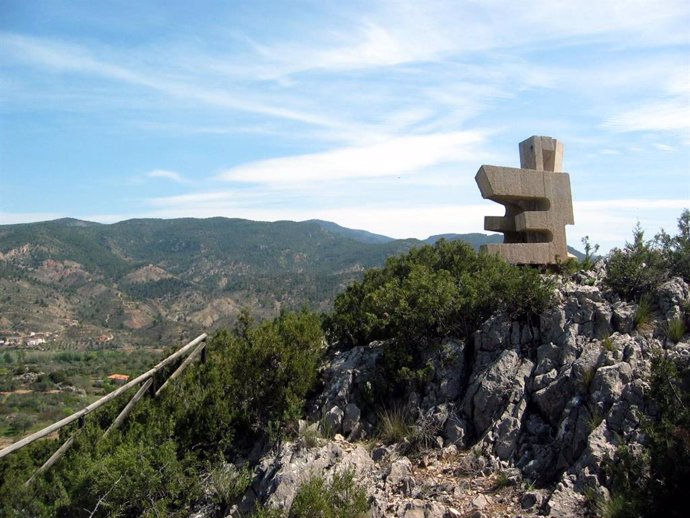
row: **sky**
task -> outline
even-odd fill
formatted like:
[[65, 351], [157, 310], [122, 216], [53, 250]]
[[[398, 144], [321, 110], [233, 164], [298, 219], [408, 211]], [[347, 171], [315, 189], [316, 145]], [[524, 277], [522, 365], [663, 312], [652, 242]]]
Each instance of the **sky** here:
[[675, 234], [677, 217], [690, 203], [690, 4], [687, 0], [385, 1], [167, 1], [0, 0], [0, 225], [70, 217], [108, 223], [134, 218], [235, 217], [267, 221], [321, 219], [398, 238], [483, 231], [484, 215], [503, 215], [502, 206], [482, 198], [473, 177], [482, 164], [519, 167], [518, 143], [533, 135], [549, 135], [565, 143], [564, 168], [570, 175], [576, 224], [566, 228], [569, 243], [579, 249], [584, 235], [604, 251], [624, 245], [637, 221], [651, 238], [661, 227]]

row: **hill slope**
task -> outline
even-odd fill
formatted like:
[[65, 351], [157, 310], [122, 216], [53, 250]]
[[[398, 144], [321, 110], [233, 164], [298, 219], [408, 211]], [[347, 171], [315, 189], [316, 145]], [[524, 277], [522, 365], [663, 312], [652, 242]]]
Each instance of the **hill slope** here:
[[[250, 307], [257, 316], [276, 315], [281, 309], [305, 306], [319, 310], [327, 309], [337, 293], [371, 267], [381, 266], [387, 257], [403, 252], [424, 243], [416, 239], [398, 240], [317, 220], [301, 222], [281, 221], [272, 223], [222, 218], [205, 219], [136, 219], [108, 225], [71, 219], [29, 224], [0, 226], [0, 336], [43, 331], [57, 333], [63, 340], [92, 342], [99, 337], [114, 335], [115, 340], [141, 342], [178, 339], [205, 329], [231, 324], [242, 306]], [[473, 235], [452, 235], [451, 239], [465, 239], [475, 247], [495, 240], [495, 236]]]

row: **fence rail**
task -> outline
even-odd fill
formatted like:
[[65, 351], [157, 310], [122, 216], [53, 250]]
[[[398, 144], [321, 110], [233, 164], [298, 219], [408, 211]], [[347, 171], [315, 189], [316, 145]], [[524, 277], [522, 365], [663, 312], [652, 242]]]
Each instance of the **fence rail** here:
[[[163, 360], [146, 372], [79, 411], [28, 436], [0, 450], [0, 459], [11, 453], [72, 423], [84, 417], [98, 408], [113, 400], [133, 387], [143, 382], [149, 386], [151, 385], [150, 380], [163, 368], [193, 349], [192, 352], [156, 393], [156, 396], [173, 379], [179, 375], [191, 362], [193, 358], [199, 354], [206, 345], [207, 334], [204, 333], [193, 340]], [[39, 472], [48, 469], [71, 445], [74, 437], [70, 437], [39, 470]], [[106, 433], [120, 424], [142, 395], [144, 391], [140, 389]], [[32, 477], [27, 483], [31, 481]]]

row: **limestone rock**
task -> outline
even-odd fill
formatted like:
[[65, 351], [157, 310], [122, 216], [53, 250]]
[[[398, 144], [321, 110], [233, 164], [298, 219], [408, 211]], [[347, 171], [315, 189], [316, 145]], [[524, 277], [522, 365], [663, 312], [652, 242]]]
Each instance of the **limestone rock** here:
[[398, 486], [405, 483], [410, 477], [412, 470], [412, 466], [410, 460], [406, 456], [393, 462], [390, 467], [386, 480], [387, 485]]
[[360, 417], [361, 413], [359, 407], [353, 403], [348, 403], [345, 408], [342, 425], [343, 433], [348, 434], [354, 431], [359, 424]]
[[625, 334], [631, 333], [634, 328], [634, 323], [635, 309], [634, 305], [622, 301], [615, 303], [612, 307], [612, 326], [614, 330], [620, 333]]
[[324, 416], [324, 421], [325, 427], [329, 432], [334, 433], [340, 433], [342, 430], [343, 419], [344, 415], [344, 411], [337, 406], [333, 406]]
[[667, 321], [682, 318], [683, 314], [682, 304], [690, 299], [690, 290], [687, 284], [679, 277], [675, 277], [663, 283], [657, 290], [657, 298], [659, 306]]

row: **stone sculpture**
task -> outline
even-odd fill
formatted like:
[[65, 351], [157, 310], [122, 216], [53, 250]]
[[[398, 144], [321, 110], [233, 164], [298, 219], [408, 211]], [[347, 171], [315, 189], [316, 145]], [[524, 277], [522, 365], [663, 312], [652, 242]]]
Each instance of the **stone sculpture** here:
[[500, 255], [509, 262], [515, 264], [555, 264], [566, 260], [568, 256], [565, 229], [565, 224], [574, 224], [569, 174], [562, 172], [563, 144], [554, 138], [542, 136], [532, 136], [519, 144], [521, 168], [482, 165], [475, 177], [482, 196], [505, 206], [505, 216], [485, 216], [484, 230], [504, 233], [504, 243], [485, 245], [488, 252]]

